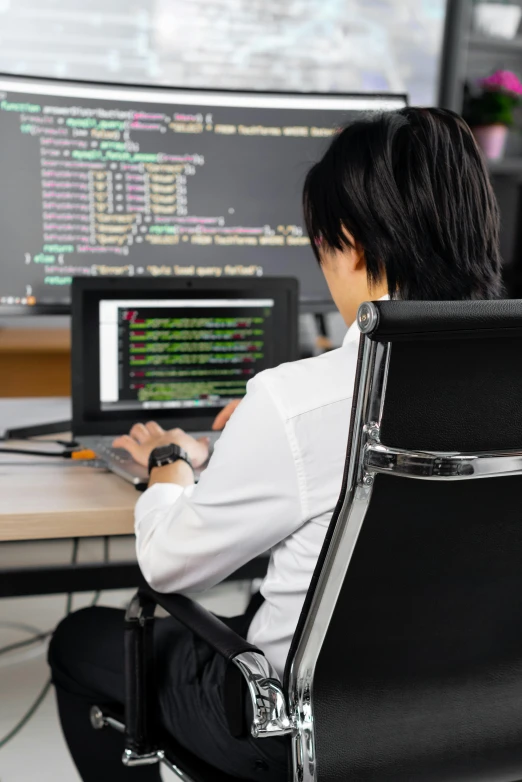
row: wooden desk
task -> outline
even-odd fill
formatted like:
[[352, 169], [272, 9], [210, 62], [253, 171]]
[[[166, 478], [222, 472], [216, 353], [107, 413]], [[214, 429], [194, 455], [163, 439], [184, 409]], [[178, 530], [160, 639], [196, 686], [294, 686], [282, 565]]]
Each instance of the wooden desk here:
[[[133, 486], [100, 467], [89, 467], [66, 461], [0, 454], [0, 545], [8, 546], [14, 542], [133, 535], [133, 513], [138, 494]], [[0, 567], [0, 598], [4, 597], [127, 588], [136, 588], [143, 580], [136, 559], [114, 560], [38, 566], [14, 566]]]
[[[63, 460], [0, 453], [0, 542], [133, 534], [133, 510], [139, 495], [134, 487], [104, 469], [85, 466]], [[9, 426], [26, 425], [39, 422], [67, 419], [70, 415], [70, 400], [66, 398], [46, 399], [33, 398], [29, 399], [0, 399], [0, 431]], [[14, 441], [5, 447], [35, 448], [34, 443]]]
[[[65, 461], [19, 456], [0, 453], [0, 543], [8, 546], [11, 542], [20, 541], [126, 535], [133, 534], [133, 510], [139, 495], [133, 486], [102, 468], [82, 466]], [[0, 597], [127, 588], [134, 588], [144, 581], [136, 561], [111, 560], [102, 562], [31, 567], [0, 568]], [[44, 420], [47, 414], [54, 420], [64, 420], [69, 414], [69, 399], [35, 399], [0, 399], [0, 432], [8, 426], [25, 425]], [[266, 576], [268, 557], [262, 556], [245, 565], [228, 578], [232, 580], [250, 580]], [[13, 444], [28, 447], [28, 442]]]
[[70, 394], [70, 332], [66, 329], [20, 329], [2, 328], [0, 332], [0, 365], [2, 369], [2, 383], [0, 389], [0, 397], [28, 397], [37, 394], [42, 397], [63, 396]]
[[134, 487], [112, 474], [100, 468], [90, 468], [59, 461], [49, 464], [5, 463], [5, 457], [0, 463], [0, 541], [33, 540], [112, 535], [127, 535], [133, 533], [133, 508], [139, 496]]

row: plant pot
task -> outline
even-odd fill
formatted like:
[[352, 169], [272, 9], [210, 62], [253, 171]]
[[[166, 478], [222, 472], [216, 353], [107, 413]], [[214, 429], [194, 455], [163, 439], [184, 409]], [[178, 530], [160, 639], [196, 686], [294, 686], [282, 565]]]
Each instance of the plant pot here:
[[501, 5], [497, 3], [485, 2], [479, 2], [474, 9], [474, 28], [476, 32], [486, 35], [509, 39], [513, 39], [517, 32], [522, 16], [522, 7], [518, 5]]
[[478, 144], [484, 153], [485, 157], [490, 160], [501, 160], [504, 156], [508, 133], [508, 129], [505, 125], [499, 124], [491, 124], [493, 125], [477, 126], [471, 129]]

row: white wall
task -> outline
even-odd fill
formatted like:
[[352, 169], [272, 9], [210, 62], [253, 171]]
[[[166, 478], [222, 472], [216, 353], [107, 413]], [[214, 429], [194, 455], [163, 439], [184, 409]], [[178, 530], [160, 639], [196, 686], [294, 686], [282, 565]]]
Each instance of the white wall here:
[[195, 86], [320, 91], [408, 91], [413, 103], [430, 104], [435, 101], [438, 61], [441, 47], [445, 0], [52, 0], [0, 0], [0, 71], [88, 79]]

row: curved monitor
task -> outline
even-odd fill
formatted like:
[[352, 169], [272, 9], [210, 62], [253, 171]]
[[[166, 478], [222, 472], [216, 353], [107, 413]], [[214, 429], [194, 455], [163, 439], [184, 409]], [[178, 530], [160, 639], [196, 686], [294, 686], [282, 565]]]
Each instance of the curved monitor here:
[[301, 188], [308, 167], [320, 157], [335, 130], [361, 112], [396, 109], [406, 105], [405, 95], [321, 95], [165, 89], [6, 76], [0, 76], [0, 182], [4, 189], [0, 219], [0, 311], [4, 312], [67, 312], [70, 302], [70, 282], [76, 276], [127, 277], [232, 278], [280, 275], [299, 279], [302, 301], [311, 305], [330, 301], [326, 285], [312, 255], [301, 214]]

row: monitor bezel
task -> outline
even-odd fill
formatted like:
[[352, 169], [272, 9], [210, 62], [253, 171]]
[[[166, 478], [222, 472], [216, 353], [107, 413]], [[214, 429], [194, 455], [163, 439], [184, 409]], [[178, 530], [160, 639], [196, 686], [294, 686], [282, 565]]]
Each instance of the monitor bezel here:
[[[97, 345], [99, 358], [99, 342], [91, 338], [88, 348], [85, 341], [92, 334], [91, 323], [86, 322], [96, 302], [105, 297], [154, 296], [154, 292], [160, 292], [164, 296], [177, 292], [206, 291], [212, 297], [228, 293], [243, 295], [253, 293], [252, 298], [269, 295], [275, 298], [277, 306], [277, 322], [281, 321], [284, 326], [278, 333], [278, 359], [277, 364], [295, 360], [299, 357], [298, 336], [298, 308], [299, 286], [296, 277], [268, 277], [212, 279], [164, 277], [148, 278], [111, 278], [75, 277], [71, 286], [72, 298], [71, 371], [72, 429], [75, 437], [83, 435], [114, 435], [126, 430], [138, 421], [148, 421], [152, 415], [150, 410], [129, 412], [126, 418], [122, 413], [116, 417], [109, 412], [89, 414], [89, 407], [99, 375], [87, 366]], [[189, 431], [210, 429], [215, 413], [215, 409], [210, 409], [208, 414], [200, 413], [192, 418], [189, 411], [180, 414], [179, 410], [154, 411], [155, 418], [166, 427], [178, 425]]]
[[[296, 96], [326, 98], [363, 98], [372, 100], [395, 99], [404, 101], [404, 106], [409, 106], [408, 93], [376, 92], [307, 92], [287, 90], [253, 90], [222, 88], [194, 87], [180, 87], [173, 85], [164, 85], [141, 83], [131, 83], [92, 81], [84, 79], [65, 79], [52, 76], [30, 75], [0, 72], [0, 79], [78, 86], [128, 90], [141, 89], [153, 92], [163, 92], [168, 91], [186, 93], [222, 94], [237, 95]], [[0, 305], [0, 317], [10, 316], [47, 315], [70, 315], [72, 310], [72, 291], [69, 303], [39, 303], [35, 305], [9, 304]], [[298, 300], [300, 309], [305, 312], [321, 312], [334, 310], [335, 306], [329, 297], [302, 297]]]

